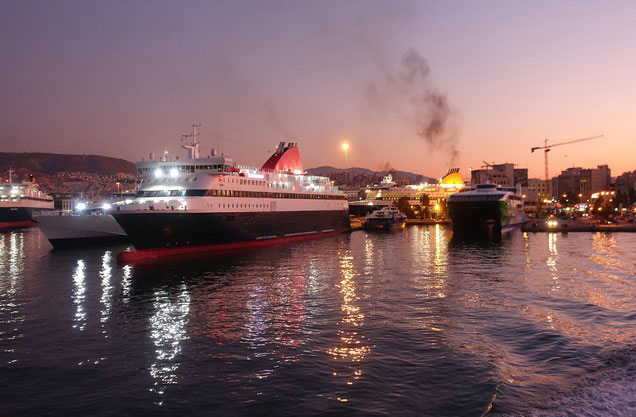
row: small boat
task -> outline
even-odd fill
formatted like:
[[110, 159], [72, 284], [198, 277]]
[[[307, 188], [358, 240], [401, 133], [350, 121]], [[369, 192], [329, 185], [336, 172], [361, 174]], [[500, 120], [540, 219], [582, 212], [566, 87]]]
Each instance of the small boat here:
[[366, 216], [364, 226], [365, 230], [387, 230], [400, 229], [405, 226], [406, 216], [399, 210], [393, 207], [387, 207], [374, 211]]
[[83, 247], [89, 245], [114, 244], [128, 242], [127, 235], [109, 212], [111, 204], [108, 203], [87, 207], [81, 202], [75, 211], [49, 211], [34, 213], [33, 218], [42, 232], [54, 248], [69, 247]]

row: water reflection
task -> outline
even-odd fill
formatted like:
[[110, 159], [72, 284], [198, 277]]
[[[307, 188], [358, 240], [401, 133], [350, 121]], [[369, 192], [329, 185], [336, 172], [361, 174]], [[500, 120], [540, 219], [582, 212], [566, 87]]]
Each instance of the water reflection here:
[[103, 331], [104, 337], [108, 337], [105, 328], [105, 324], [108, 320], [112, 306], [113, 286], [111, 282], [112, 274], [112, 268], [111, 264], [112, 260], [112, 251], [106, 251], [102, 257], [102, 266], [99, 274], [101, 278], [102, 295], [100, 299], [101, 308], [100, 315], [100, 321]]
[[22, 290], [22, 279], [24, 267], [24, 235], [18, 231], [0, 235], [0, 342], [9, 342], [7, 346], [3, 343], [1, 352], [6, 355], [0, 363], [16, 363], [14, 344], [11, 342], [23, 337], [20, 325], [25, 319], [22, 309], [25, 303], [19, 298]]
[[150, 374], [155, 380], [154, 387], [149, 390], [163, 395], [168, 385], [177, 384], [177, 372], [179, 365], [177, 358], [181, 351], [181, 342], [187, 338], [186, 329], [190, 307], [190, 296], [185, 285], [183, 283], [176, 298], [172, 299], [166, 290], [155, 291], [153, 303], [154, 313], [150, 319], [151, 337], [155, 346], [156, 359], [150, 368]]
[[[334, 376], [345, 379], [347, 385], [351, 385], [362, 376], [362, 369], [360, 363], [370, 351], [371, 347], [365, 343], [365, 336], [360, 334], [361, 327], [364, 325], [364, 315], [357, 304], [359, 299], [356, 293], [356, 283], [355, 279], [357, 275], [354, 269], [353, 262], [353, 258], [350, 253], [346, 252], [340, 255], [340, 269], [342, 276], [342, 280], [336, 285], [342, 297], [341, 311], [343, 313], [337, 333], [339, 338], [338, 343], [335, 347], [328, 349], [327, 353], [331, 356], [333, 360], [349, 362], [348, 372], [339, 374], [338, 372], [334, 372]], [[349, 399], [345, 397], [338, 397], [337, 400], [345, 402]]]
[[86, 297], [86, 268], [84, 260], [81, 259], [77, 261], [73, 274], [73, 287], [72, 298], [76, 308], [73, 327], [83, 331], [86, 325], [86, 312], [84, 304]]
[[[294, 266], [297, 270], [284, 262], [272, 269], [250, 285], [245, 307], [248, 312], [247, 321], [245, 325], [246, 333], [242, 339], [254, 353], [254, 357], [258, 358], [266, 364], [264, 368], [256, 370], [254, 376], [259, 379], [267, 378], [282, 364], [298, 361], [301, 352], [298, 348], [306, 342], [306, 331], [304, 327], [307, 316], [305, 301], [308, 292], [315, 292], [318, 277], [315, 271], [315, 266], [309, 265], [306, 272], [301, 270], [301, 265]], [[222, 312], [225, 316], [225, 305]], [[263, 360], [268, 357], [274, 360]]]
[[550, 290], [553, 292], [557, 292], [560, 288], [559, 283], [559, 279], [557, 267], [558, 253], [557, 247], [558, 233], [548, 233], [548, 252], [549, 254], [546, 262], [552, 281]]
[[122, 281], [121, 281], [123, 301], [125, 304], [129, 304], [131, 287], [132, 275], [132, 265], [126, 265], [122, 268], [123, 272]]

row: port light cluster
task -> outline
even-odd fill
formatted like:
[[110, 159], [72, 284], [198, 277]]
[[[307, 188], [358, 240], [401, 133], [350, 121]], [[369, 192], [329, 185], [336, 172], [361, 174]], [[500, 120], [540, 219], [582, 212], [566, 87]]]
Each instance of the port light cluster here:
[[552, 228], [556, 228], [558, 226], [558, 222], [555, 220], [548, 220], [546, 223], [548, 227]]

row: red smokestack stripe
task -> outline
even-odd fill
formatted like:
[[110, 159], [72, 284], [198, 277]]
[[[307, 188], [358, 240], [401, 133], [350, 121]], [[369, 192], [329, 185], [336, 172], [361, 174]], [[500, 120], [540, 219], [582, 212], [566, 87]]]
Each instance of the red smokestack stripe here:
[[187, 256], [209, 254], [221, 252], [230, 252], [245, 249], [266, 247], [324, 237], [346, 232], [348, 230], [338, 230], [340, 231], [321, 232], [304, 235], [275, 238], [263, 240], [255, 240], [223, 244], [184, 246], [180, 247], [147, 249], [120, 252], [117, 256], [117, 262], [127, 264], [150, 263], [159, 261], [160, 259]]

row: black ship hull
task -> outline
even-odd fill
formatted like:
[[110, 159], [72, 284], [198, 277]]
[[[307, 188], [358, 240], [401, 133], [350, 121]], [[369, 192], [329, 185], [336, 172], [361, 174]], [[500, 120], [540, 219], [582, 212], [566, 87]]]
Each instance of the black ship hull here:
[[0, 228], [28, 227], [33, 225], [32, 216], [33, 209], [29, 207], [2, 207], [0, 210]]
[[131, 212], [112, 213], [114, 217], [126, 233], [136, 249], [153, 249], [211, 245], [220, 245], [232, 243], [285, 238], [305, 235], [348, 230], [350, 226], [347, 211], [310, 211], [288, 212], [245, 212], [223, 213], [165, 212], [146, 212], [141, 213]]
[[502, 212], [502, 205], [499, 201], [479, 202], [465, 202], [448, 202], [447, 204], [449, 217], [451, 218], [454, 237], [461, 238], [483, 238], [496, 239], [501, 238], [502, 232], [502, 224], [506, 220]]

